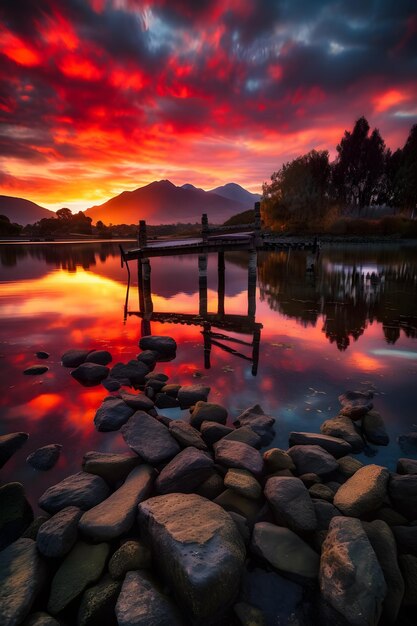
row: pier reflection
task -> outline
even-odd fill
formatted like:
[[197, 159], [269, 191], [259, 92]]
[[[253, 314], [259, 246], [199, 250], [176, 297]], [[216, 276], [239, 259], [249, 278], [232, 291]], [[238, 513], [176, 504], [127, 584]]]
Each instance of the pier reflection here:
[[175, 311], [155, 311], [152, 297], [151, 280], [151, 259], [145, 258], [137, 260], [137, 277], [139, 310], [129, 309], [129, 301], [131, 282], [131, 270], [121, 248], [122, 260], [127, 266], [128, 278], [124, 311], [125, 320], [130, 316], [138, 316], [141, 320], [141, 336], [152, 334], [152, 322], [200, 326], [203, 339], [204, 367], [209, 370], [211, 363], [211, 350], [217, 348], [252, 364], [251, 373], [256, 376], [258, 369], [262, 324], [256, 321], [257, 254], [255, 250], [249, 252], [247, 262], [247, 314], [228, 314], [225, 309], [225, 291], [226, 277], [224, 252], [217, 252], [217, 311], [210, 311], [209, 306], [207, 276], [208, 254], [198, 254], [198, 276], [199, 280], [198, 301], [198, 313], [187, 313]]

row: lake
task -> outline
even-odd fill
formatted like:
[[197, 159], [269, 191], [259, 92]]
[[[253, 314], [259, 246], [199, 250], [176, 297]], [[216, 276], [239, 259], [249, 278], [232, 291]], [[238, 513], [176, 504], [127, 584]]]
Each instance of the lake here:
[[[157, 370], [166, 373], [172, 382], [184, 384], [207, 383], [212, 389], [209, 400], [226, 405], [232, 418], [256, 402], [277, 419], [273, 445], [287, 449], [290, 430], [318, 431], [322, 421], [339, 413], [338, 396], [347, 389], [374, 390], [374, 405], [384, 418], [391, 441], [387, 448], [371, 446], [359, 457], [394, 469], [398, 456], [417, 457], [416, 452], [403, 451], [397, 442], [398, 435], [417, 429], [417, 249], [410, 245], [359, 246], [323, 248], [312, 272], [307, 251], [259, 252], [257, 262], [258, 284], [248, 286], [248, 253], [237, 252], [225, 254], [224, 294], [220, 275], [220, 297], [217, 255], [209, 255], [207, 271], [207, 300], [200, 289], [197, 256], [151, 259], [151, 294], [147, 294], [147, 320], [134, 314], [139, 311], [136, 264], [130, 263], [132, 278], [126, 307], [127, 272], [121, 265], [118, 244], [111, 242], [0, 245], [1, 315], [1, 414], [0, 433], [27, 431], [31, 438], [2, 470], [3, 481], [22, 481], [33, 504], [46, 487], [79, 470], [83, 454], [89, 450], [126, 451], [126, 445], [119, 433], [96, 433], [93, 423], [94, 413], [107, 393], [103, 386], [83, 388], [60, 363], [61, 354], [69, 348], [94, 348], [110, 350], [114, 363], [136, 358], [139, 338], [145, 333], [171, 335], [178, 343], [176, 360], [157, 364]], [[64, 445], [58, 465], [50, 472], [39, 473], [24, 463], [27, 455], [38, 447], [51, 443]], [[36, 363], [47, 364], [50, 370], [42, 376], [24, 376], [23, 369]], [[34, 354], [41, 349], [51, 354], [47, 361], [38, 361]], [[181, 417], [179, 409], [160, 411], [171, 417]], [[200, 313], [206, 314], [210, 326], [202, 326]]]

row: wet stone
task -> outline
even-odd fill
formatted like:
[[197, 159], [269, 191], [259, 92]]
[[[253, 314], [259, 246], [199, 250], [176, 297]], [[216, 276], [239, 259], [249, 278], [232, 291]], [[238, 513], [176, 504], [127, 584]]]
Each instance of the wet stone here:
[[85, 386], [94, 386], [100, 384], [103, 379], [107, 378], [110, 369], [104, 366], [92, 363], [83, 363], [71, 372], [71, 376], [79, 382]]
[[340, 395], [338, 398], [339, 401], [343, 406], [353, 401], [360, 401], [364, 403], [368, 402], [373, 399], [374, 395], [372, 391], [353, 391], [349, 390]]
[[39, 552], [48, 557], [54, 558], [61, 557], [68, 553], [76, 542], [78, 534], [78, 522], [83, 512], [78, 507], [67, 507], [57, 513], [44, 523], [39, 529], [36, 540]]
[[103, 350], [94, 350], [87, 355], [85, 362], [89, 362], [105, 366], [109, 364], [112, 360], [112, 356], [109, 351]]
[[114, 553], [109, 562], [109, 566], [108, 567], [111, 577], [116, 580], [122, 579], [128, 571], [144, 569], [147, 569], [151, 567], [152, 559], [150, 549], [139, 541], [129, 540], [122, 544], [118, 550]]
[[82, 465], [84, 471], [93, 474], [97, 475], [104, 479], [108, 484], [114, 484], [124, 480], [129, 473], [138, 465], [141, 463], [140, 457], [133, 453], [111, 453], [91, 451], [84, 454]]
[[70, 368], [76, 368], [85, 362], [86, 358], [93, 350], [76, 350], [72, 349], [67, 351], [62, 355], [61, 360], [63, 366]]
[[124, 425], [134, 412], [134, 409], [129, 406], [121, 399], [111, 396], [109, 396], [103, 400], [101, 405], [96, 412], [94, 419], [95, 426], [98, 431], [105, 432], [119, 430]]
[[26, 497], [24, 489], [22, 484], [17, 482], [3, 484], [0, 488], [0, 550], [1, 550], [19, 538], [33, 520], [33, 513], [32, 508]]
[[192, 446], [201, 450], [207, 450], [207, 446], [198, 430], [194, 428], [189, 424], [181, 420], [172, 420], [169, 424], [169, 429], [172, 436], [178, 441], [181, 446], [185, 447]]
[[32, 365], [24, 370], [23, 373], [26, 375], [41, 375], [47, 372], [50, 369], [46, 366], [40, 365]]
[[148, 463], [155, 464], [172, 459], [180, 450], [179, 444], [171, 435], [168, 428], [146, 413], [142, 411], [137, 411], [122, 428], [123, 437], [129, 447]]
[[212, 458], [206, 453], [193, 447], [187, 447], [174, 457], [162, 470], [156, 481], [156, 488], [157, 492], [163, 494], [176, 492], [183, 493], [190, 493], [211, 475], [214, 463]]
[[58, 444], [50, 444], [40, 448], [33, 452], [27, 457], [26, 462], [30, 465], [35, 469], [42, 471], [47, 471], [54, 467], [58, 460], [60, 456], [62, 445]]
[[85, 472], [80, 472], [64, 479], [60, 482], [48, 488], [39, 499], [39, 506], [43, 509], [50, 513], [55, 513], [64, 508], [70, 506], [76, 506], [83, 510], [88, 510], [102, 501], [107, 498], [110, 492], [107, 485], [101, 477]]
[[23, 432], [16, 432], [3, 435], [0, 435], [0, 468], [4, 466], [7, 461], [19, 450], [28, 439], [29, 435]]
[[317, 445], [295, 445], [288, 450], [288, 453], [295, 463], [298, 474], [314, 473], [320, 476], [328, 474], [334, 471], [338, 468], [338, 464], [335, 458], [324, 449]]
[[373, 404], [371, 401], [353, 400], [344, 404], [340, 412], [340, 415], [346, 416], [353, 420], [358, 420], [365, 416], [368, 412], [372, 410]]

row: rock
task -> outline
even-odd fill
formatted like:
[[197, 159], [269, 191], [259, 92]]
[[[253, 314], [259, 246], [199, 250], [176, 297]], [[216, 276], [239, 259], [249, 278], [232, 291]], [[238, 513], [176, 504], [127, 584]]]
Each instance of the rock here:
[[158, 372], [149, 372], [145, 377], [146, 384], [150, 384], [153, 382], [158, 381], [163, 383], [166, 384], [169, 379], [168, 375]]
[[252, 447], [258, 448], [261, 447], [262, 441], [262, 437], [248, 426], [243, 426], [234, 430], [228, 434], [224, 437], [224, 441], [236, 441], [244, 443]]
[[324, 500], [331, 503], [333, 502], [334, 494], [332, 490], [326, 485], [322, 484], [314, 484], [309, 489], [309, 493], [311, 498], [323, 499]]
[[86, 588], [97, 581], [100, 577], [104, 569], [109, 552], [109, 547], [106, 543], [102, 543], [93, 545], [78, 541], [64, 560], [56, 572], [52, 580], [47, 609], [52, 615], [58, 614], [64, 609], [76, 598], [81, 595]]
[[[197, 404], [197, 402], [202, 401], [207, 402], [207, 398], [210, 391], [210, 387], [202, 384], [198, 384], [194, 385], [190, 385], [181, 387], [178, 393], [178, 400], [181, 408], [183, 409], [188, 408]], [[194, 426], [194, 423], [191, 424]]]
[[87, 510], [98, 504], [109, 496], [109, 489], [107, 485], [101, 477], [85, 472], [80, 472], [64, 479], [60, 482], [48, 488], [39, 499], [39, 506], [46, 511], [50, 513], [55, 513], [68, 506], [76, 506], [83, 510]]
[[78, 522], [83, 512], [78, 507], [70, 506], [60, 511], [53, 516], [42, 525], [38, 532], [36, 541], [39, 552], [47, 557], [54, 558], [62, 557], [69, 552], [77, 540], [78, 532]]
[[43, 523], [45, 523], [51, 517], [47, 514], [41, 515], [34, 518], [34, 519], [21, 535], [22, 539], [23, 537], [32, 539], [36, 542], [37, 535], [39, 530]]
[[144, 384], [145, 384], [146, 376], [149, 372], [149, 368], [145, 363], [135, 360], [131, 360], [126, 364], [120, 363], [116, 363], [110, 371], [110, 376], [123, 384], [127, 384], [136, 388]]
[[314, 499], [313, 504], [317, 520], [317, 530], [328, 530], [330, 523], [333, 518], [341, 515], [340, 511], [332, 504], [326, 501], [322, 500]]
[[[226, 424], [228, 413], [226, 409], [221, 405], [200, 400], [195, 403], [194, 409], [191, 414], [190, 423], [194, 428], [200, 428], [204, 421], [215, 422], [224, 425]], [[195, 387], [201, 387], [200, 385]]]
[[376, 410], [371, 410], [362, 418], [362, 430], [366, 439], [371, 443], [378, 445], [383, 445], [385, 446], [389, 444], [389, 437], [386, 431], [385, 425], [381, 415]]
[[118, 380], [108, 377], [102, 381], [102, 385], [104, 386], [107, 391], [112, 392], [119, 390], [121, 386], [121, 384]]
[[123, 391], [120, 394], [120, 398], [130, 407], [135, 410], [141, 410], [148, 411], [154, 408], [154, 402], [143, 393], [134, 394]]
[[411, 526], [396, 525], [391, 529], [394, 535], [400, 552], [405, 553], [412, 554], [417, 557], [417, 525]]
[[239, 621], [242, 626], [266, 626], [266, 623], [264, 619], [263, 612], [259, 609], [248, 604], [244, 602], [240, 602], [235, 604], [233, 608], [236, 615], [238, 617]]
[[94, 386], [99, 384], [103, 379], [107, 378], [110, 369], [104, 366], [92, 363], [83, 363], [71, 372], [71, 375], [79, 382], [85, 386]]
[[143, 336], [139, 341], [139, 346], [142, 351], [148, 350], [157, 351], [160, 355], [169, 356], [176, 352], [177, 348], [176, 341], [172, 338], [168, 336], [163, 336], [149, 335], [147, 336]]
[[384, 506], [384, 505], [374, 513], [372, 517], [377, 520], [385, 521], [390, 527], [393, 526], [402, 525], [407, 523], [407, 519], [402, 515], [389, 506]]
[[210, 500], [213, 500], [219, 496], [224, 490], [224, 486], [223, 479], [217, 473], [213, 472], [212, 475], [203, 482], [196, 488], [195, 493]]
[[386, 592], [386, 586], [383, 573], [375, 554], [359, 520], [351, 518], [337, 517], [331, 521], [328, 534], [323, 544], [319, 578], [321, 594], [324, 599], [353, 626], [377, 626]]
[[275, 422], [275, 418], [271, 416], [266, 415], [261, 407], [257, 404], [250, 407], [243, 412], [234, 420], [234, 424], [240, 426], [248, 426], [260, 435], [264, 437], [266, 433], [271, 430]]
[[102, 432], [106, 432], [118, 430], [123, 426], [134, 413], [134, 409], [129, 406], [121, 399], [111, 396], [109, 396], [103, 400], [101, 405], [96, 412], [94, 419], [94, 423], [97, 430]]
[[383, 467], [375, 465], [367, 465], [360, 469], [339, 488], [334, 498], [334, 504], [344, 515], [354, 517], [360, 517], [378, 509], [382, 504], [387, 494], [387, 486], [389, 477], [389, 473], [387, 469]]
[[241, 588], [240, 600], [262, 611], [266, 626], [309, 626], [318, 622], [313, 621], [309, 604], [305, 597], [304, 591], [302, 586], [285, 578], [277, 573], [257, 568], [253, 568], [248, 565], [244, 571]]
[[159, 392], [155, 396], [155, 406], [160, 409], [179, 408], [179, 400], [165, 393]]
[[248, 526], [247, 519], [243, 516], [233, 511], [227, 511], [233, 520], [246, 546], [249, 544], [250, 539], [251, 535], [251, 531]]
[[105, 624], [107, 626], [117, 626], [115, 611], [115, 606], [121, 587], [121, 583], [113, 580], [109, 576], [105, 576], [99, 583], [85, 590], [81, 602], [78, 613], [77, 626], [100, 626]]
[[363, 417], [373, 408], [373, 404], [371, 401], [353, 400], [352, 401], [344, 404], [340, 412], [340, 415], [349, 417], [350, 419], [355, 420], [361, 419]]
[[233, 431], [233, 429], [223, 425], [216, 422], [207, 421], [203, 421], [200, 427], [201, 434], [203, 438], [208, 445], [212, 445], [221, 439], [225, 436]]
[[305, 432], [291, 432], [289, 436], [289, 446], [304, 445], [314, 445], [319, 446], [336, 458], [342, 457], [350, 453], [352, 449], [350, 444], [343, 439], [327, 435]]
[[316, 529], [317, 522], [313, 505], [308, 492], [302, 481], [297, 478], [283, 477], [272, 477], [267, 480], [264, 492], [273, 512], [275, 518], [278, 524], [286, 526], [296, 532], [312, 531]]
[[137, 360], [145, 363], [150, 369], [154, 368], [159, 356], [159, 353], [153, 350], [146, 350], [137, 355]]
[[48, 359], [50, 355], [48, 352], [42, 351], [37, 351], [35, 354], [36, 357], [40, 359]]
[[399, 555], [399, 562], [403, 575], [405, 586], [403, 601], [403, 605], [406, 607], [417, 607], [417, 557], [410, 555]]
[[59, 622], [55, 620], [52, 616], [44, 612], [37, 612], [32, 614], [27, 618], [23, 624], [23, 626], [60, 626]]
[[292, 531], [287, 528], [283, 528], [267, 522], [256, 523], [253, 530], [251, 547], [253, 552], [263, 557], [274, 567], [284, 572], [288, 572], [309, 578], [317, 578], [319, 570], [320, 557], [310, 546], [301, 539]]
[[320, 476], [328, 474], [334, 471], [338, 468], [338, 464], [334, 457], [318, 445], [295, 445], [288, 450], [288, 452], [295, 464], [298, 474], [314, 473]]
[[224, 491], [214, 499], [214, 502], [230, 513], [235, 513], [245, 518], [249, 526], [252, 527], [261, 511], [262, 501], [258, 501], [245, 497], [230, 488]]
[[322, 479], [316, 474], [312, 472], [307, 472], [309, 473], [302, 474], [298, 476], [298, 477], [308, 489], [312, 486], [322, 482]]
[[83, 514], [79, 522], [79, 527], [83, 534], [97, 541], [105, 541], [113, 539], [127, 532], [134, 525], [137, 504], [148, 497], [152, 490], [154, 475], [154, 469], [147, 465], [141, 465], [132, 470], [121, 487], [114, 492], [105, 500]]
[[293, 460], [290, 455], [286, 452], [278, 448], [273, 448], [263, 453], [263, 458], [267, 472], [270, 473], [286, 469], [295, 470], [295, 465]]
[[58, 460], [60, 456], [62, 445], [58, 444], [50, 444], [42, 447], [33, 452], [27, 457], [26, 462], [34, 468], [41, 471], [46, 471], [54, 467]]
[[141, 463], [141, 459], [136, 454], [128, 453], [111, 453], [91, 451], [84, 455], [82, 463], [83, 470], [88, 473], [97, 475], [104, 479], [108, 484], [114, 484], [124, 480], [129, 473], [139, 464]]
[[184, 608], [197, 623], [204, 623], [205, 620], [214, 622], [234, 600], [238, 591], [241, 572], [246, 554], [245, 547], [233, 521], [227, 513], [214, 503], [194, 494], [167, 494], [169, 495], [151, 498], [139, 505], [139, 525], [146, 530], [152, 545], [158, 566], [164, 578], [172, 588], [180, 606]]
[[33, 520], [33, 513], [32, 508], [25, 495], [23, 484], [16, 482], [4, 484], [0, 488], [0, 550], [1, 550], [19, 538]]
[[339, 401], [343, 406], [352, 402], [353, 401], [361, 401], [365, 403], [373, 399], [374, 395], [372, 391], [353, 391], [349, 390], [340, 395], [338, 398]]
[[339, 415], [339, 416], [327, 420], [321, 425], [320, 429], [321, 433], [345, 440], [350, 444], [353, 452], [359, 452], [363, 450], [364, 446], [363, 440], [349, 417]]
[[168, 428], [146, 413], [142, 411], [137, 411], [122, 428], [123, 437], [129, 447], [139, 455], [147, 462], [151, 464], [157, 464], [171, 459], [181, 451], [178, 442], [171, 435]]
[[391, 624], [395, 624], [399, 613], [404, 593], [404, 581], [398, 564], [397, 555], [397, 549], [393, 533], [389, 527], [384, 521], [376, 520], [368, 523], [362, 522], [364, 530], [381, 566], [387, 588], [386, 595], [383, 604], [381, 619], [382, 623]]
[[34, 602], [46, 580], [46, 567], [37, 552], [35, 542], [27, 538], [21, 538], [0, 552], [0, 613], [2, 626], [15, 626], [21, 623], [29, 613]]
[[122, 544], [118, 550], [112, 556], [109, 563], [109, 572], [112, 578], [116, 580], [123, 578], [127, 572], [133, 570], [146, 569], [150, 568], [152, 559], [150, 550], [143, 544], [138, 541], [130, 540]]
[[185, 493], [190, 493], [212, 474], [212, 470], [214, 465], [213, 459], [206, 453], [193, 447], [187, 447], [174, 457], [162, 470], [156, 482], [156, 492], [163, 494], [176, 492]]
[[398, 437], [398, 442], [403, 451], [407, 453], [415, 452], [417, 448], [417, 432], [409, 432], [409, 433], [402, 435]]
[[359, 468], [363, 467], [363, 463], [357, 459], [350, 456], [346, 456], [338, 459], [338, 466], [339, 464], [338, 470], [342, 475], [346, 477], [351, 477]]
[[245, 497], [256, 500], [260, 498], [262, 494], [262, 488], [258, 482], [250, 472], [242, 469], [229, 469], [225, 477], [224, 482], [225, 487], [229, 488], [235, 491]]
[[22, 447], [29, 437], [28, 433], [21, 432], [9, 433], [11, 434], [0, 435], [0, 468], [4, 466], [7, 461]]
[[177, 398], [179, 389], [181, 388], [181, 384], [166, 384], [162, 387], [161, 391], [169, 396], [173, 398]]
[[127, 573], [117, 602], [116, 609], [117, 620], [118, 626], [183, 626], [184, 623], [181, 618], [178, 609], [168, 597], [161, 593], [151, 581], [143, 572], [136, 571]]
[[169, 430], [172, 436], [179, 442], [181, 446], [186, 447], [192, 446], [201, 450], [207, 450], [207, 445], [203, 440], [200, 432], [189, 424], [181, 420], [172, 420], [169, 424]]
[[24, 370], [22, 374], [29, 375], [41, 375], [45, 373], [49, 370], [49, 367], [42, 365], [32, 365]]
[[89, 362], [105, 366], [109, 364], [112, 360], [112, 356], [109, 351], [103, 350], [94, 350], [87, 355], [85, 362]]
[[80, 350], [72, 349], [67, 351], [62, 355], [61, 360], [63, 366], [70, 368], [76, 368], [85, 362], [86, 358], [93, 350]]
[[397, 474], [408, 474], [417, 475], [417, 459], [399, 458], [397, 462]]
[[245, 469], [253, 474], [258, 475], [262, 473], [263, 469], [263, 459], [259, 452], [247, 444], [235, 441], [226, 441], [223, 439], [218, 442], [213, 446], [215, 454], [215, 460], [226, 467], [231, 468]]
[[388, 490], [395, 509], [405, 516], [409, 520], [417, 520], [417, 475], [392, 475], [389, 482]]

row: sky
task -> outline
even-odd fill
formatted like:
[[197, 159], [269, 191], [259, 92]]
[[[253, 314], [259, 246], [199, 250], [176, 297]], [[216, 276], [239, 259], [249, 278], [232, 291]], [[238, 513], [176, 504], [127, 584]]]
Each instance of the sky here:
[[332, 159], [341, 136], [363, 114], [380, 131], [387, 145], [394, 150], [404, 144], [411, 126], [417, 122], [417, 9], [413, 0], [193, 0], [2, 0], [0, 4], [0, 194], [23, 197], [55, 210], [64, 206], [81, 211], [127, 190], [132, 190], [158, 179], [168, 179], [178, 185], [188, 182], [207, 189], [233, 181], [256, 193], [282, 164], [313, 149], [328, 149]]

